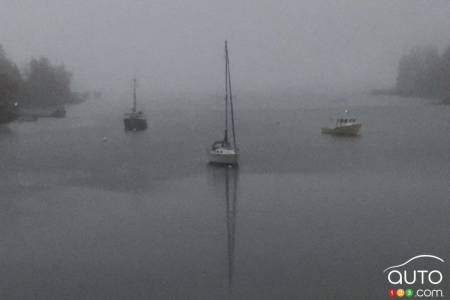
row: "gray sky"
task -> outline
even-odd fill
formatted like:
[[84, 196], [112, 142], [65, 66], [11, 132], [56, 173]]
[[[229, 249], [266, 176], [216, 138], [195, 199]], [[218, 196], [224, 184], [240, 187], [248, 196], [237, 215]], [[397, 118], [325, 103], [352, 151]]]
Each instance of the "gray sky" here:
[[120, 90], [129, 88], [129, 80], [135, 74], [140, 78], [140, 87], [150, 93], [221, 93], [223, 84], [223, 40], [228, 39], [230, 43], [232, 73], [234, 89], [244, 91], [275, 91], [306, 89], [312, 90], [359, 89], [386, 86], [394, 83], [397, 63], [400, 56], [416, 45], [436, 45], [442, 51], [450, 42], [450, 0], [220, 0], [79, 0], [0, 0], [0, 41], [11, 58], [22, 64], [33, 56], [48, 56], [52, 61], [65, 63], [75, 74], [75, 86], [85, 89]]

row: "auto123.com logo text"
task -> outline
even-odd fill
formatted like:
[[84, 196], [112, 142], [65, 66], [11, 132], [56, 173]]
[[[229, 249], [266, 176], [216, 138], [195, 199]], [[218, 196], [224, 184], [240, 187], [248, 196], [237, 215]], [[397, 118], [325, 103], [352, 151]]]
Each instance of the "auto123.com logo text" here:
[[[386, 276], [389, 285], [387, 292], [390, 297], [407, 298], [413, 297], [418, 298], [444, 298], [444, 292], [441, 286], [444, 280], [444, 274], [436, 267], [422, 267], [426, 259], [427, 264], [432, 266], [446, 262], [441, 258], [433, 255], [423, 254], [422, 255], [418, 255], [407, 260], [404, 263], [386, 268], [383, 272]], [[415, 266], [419, 261], [421, 262], [421, 266]]]

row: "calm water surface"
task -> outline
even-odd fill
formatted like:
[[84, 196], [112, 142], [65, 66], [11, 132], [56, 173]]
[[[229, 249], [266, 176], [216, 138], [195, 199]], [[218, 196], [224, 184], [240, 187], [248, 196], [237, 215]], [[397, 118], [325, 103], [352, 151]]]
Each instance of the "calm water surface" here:
[[[149, 130], [139, 133], [124, 133], [121, 121], [125, 106], [109, 105], [107, 101], [91, 102], [69, 108], [66, 119], [42, 119], [35, 123], [16, 123], [0, 130], [0, 299], [385, 299], [387, 287], [383, 269], [418, 254], [430, 253], [449, 260], [450, 200], [450, 108], [419, 99], [381, 98], [356, 95], [345, 99], [331, 99], [321, 102], [301, 97], [274, 106], [275, 98], [259, 104], [258, 99], [237, 102], [237, 123], [241, 162], [239, 169], [216, 168], [206, 165], [206, 150], [209, 144], [222, 135], [221, 103], [170, 106], [147, 104]], [[340, 138], [320, 135], [320, 128], [332, 113], [341, 110], [351, 104], [353, 114], [363, 121], [362, 135], [357, 138]]]

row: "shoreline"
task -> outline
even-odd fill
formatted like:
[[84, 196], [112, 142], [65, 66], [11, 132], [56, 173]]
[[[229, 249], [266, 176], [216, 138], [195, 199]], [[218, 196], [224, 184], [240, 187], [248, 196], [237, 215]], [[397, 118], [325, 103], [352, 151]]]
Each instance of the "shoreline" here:
[[369, 95], [376, 96], [396, 96], [406, 98], [422, 98], [432, 100], [436, 100], [440, 102], [442, 104], [450, 104], [450, 95], [426, 95], [414, 93], [406, 93], [399, 91], [394, 88], [390, 88], [392, 89], [373, 89], [369, 91]]

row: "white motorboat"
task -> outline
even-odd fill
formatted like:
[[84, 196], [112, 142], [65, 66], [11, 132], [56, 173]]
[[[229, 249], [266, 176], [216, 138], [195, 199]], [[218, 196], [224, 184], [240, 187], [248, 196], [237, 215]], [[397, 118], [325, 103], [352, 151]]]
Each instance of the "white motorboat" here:
[[331, 124], [327, 127], [322, 127], [321, 132], [327, 134], [353, 136], [359, 135], [362, 125], [362, 124], [352, 117], [348, 116], [348, 110], [345, 111], [345, 116], [337, 118], [331, 119]]

